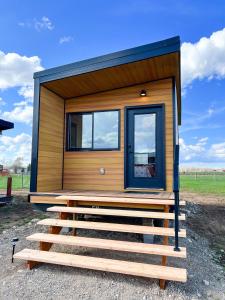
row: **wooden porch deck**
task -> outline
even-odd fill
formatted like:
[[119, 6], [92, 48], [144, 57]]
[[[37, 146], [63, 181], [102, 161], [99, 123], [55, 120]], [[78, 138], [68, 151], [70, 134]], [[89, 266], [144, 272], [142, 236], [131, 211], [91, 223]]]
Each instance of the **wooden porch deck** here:
[[[119, 207], [140, 208], [163, 209], [165, 204], [160, 201], [168, 201], [168, 205], [170, 205], [169, 200], [174, 200], [174, 194], [169, 192], [162, 191], [154, 192], [132, 191], [121, 192], [107, 191], [101, 191], [67, 190], [56, 190], [49, 192], [40, 192], [30, 193], [29, 198], [30, 202], [36, 204], [62, 204], [66, 205], [67, 204], [66, 200], [60, 198], [59, 196], [82, 196], [87, 197], [91, 201], [77, 201], [77, 205], [93, 205], [92, 201], [94, 197], [107, 197], [108, 199], [113, 198], [117, 198], [118, 202], [103, 201], [99, 202], [95, 202], [95, 206], [112, 206]], [[151, 207], [147, 204], [139, 202], [138, 199], [149, 199], [158, 200], [159, 204], [155, 204], [155, 200]], [[135, 204], [133, 200], [129, 201], [129, 199], [137, 199]], [[122, 201], [119, 201], [120, 197]], [[127, 201], [124, 200], [126, 197]]]
[[55, 190], [51, 192], [33, 192], [30, 194], [35, 195], [51, 195], [55, 196], [66, 195], [82, 195], [101, 196], [107, 196], [112, 197], [110, 196], [125, 197], [136, 197], [140, 194], [142, 198], [157, 199], [155, 198], [162, 199], [174, 199], [174, 196], [172, 192], [160, 191], [148, 192], [144, 192], [143, 188], [142, 190], [135, 190], [137, 191], [132, 190], [132, 191], [128, 190], [123, 192], [111, 191], [106, 191], [86, 190]]

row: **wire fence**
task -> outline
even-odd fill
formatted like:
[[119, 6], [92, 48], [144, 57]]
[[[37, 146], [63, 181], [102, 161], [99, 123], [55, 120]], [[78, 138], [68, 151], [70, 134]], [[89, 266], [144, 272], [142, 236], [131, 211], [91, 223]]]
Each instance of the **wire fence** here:
[[[182, 171], [180, 174], [180, 185], [181, 191], [183, 190], [197, 192], [213, 193], [220, 194], [225, 194], [225, 172], [186, 172]], [[29, 190], [30, 184], [30, 173], [10, 174], [12, 178], [12, 191], [19, 190]], [[7, 186], [7, 180], [8, 176], [0, 176], [0, 190], [6, 190]]]
[[[9, 176], [13, 177], [12, 178], [12, 190], [21, 190], [25, 189], [29, 190], [30, 184], [30, 175], [29, 173], [23, 174], [25, 173], [22, 173], [18, 174], [10, 174]], [[7, 187], [7, 182], [8, 176], [0, 176], [0, 190], [5, 190]]]
[[189, 176], [194, 178], [195, 180], [200, 179], [206, 178], [208, 177], [212, 179], [217, 179], [221, 177], [221, 178], [225, 178], [225, 172], [214, 171], [213, 173], [213, 171], [209, 172], [185, 172], [183, 171], [179, 173], [181, 174], [179, 175], [184, 176]]
[[225, 172], [180, 172], [180, 185], [181, 191], [186, 191], [200, 193], [211, 194], [215, 194], [224, 196], [225, 194]]

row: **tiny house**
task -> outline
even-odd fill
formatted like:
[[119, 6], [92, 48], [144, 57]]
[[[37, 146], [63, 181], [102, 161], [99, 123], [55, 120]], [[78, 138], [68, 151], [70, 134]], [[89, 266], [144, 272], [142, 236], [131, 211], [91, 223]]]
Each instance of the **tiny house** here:
[[59, 194], [70, 191], [153, 192], [173, 192], [175, 147], [178, 143], [178, 126], [181, 122], [180, 54], [180, 41], [178, 36], [170, 39], [110, 54], [39, 72], [34, 74], [35, 85], [31, 185], [31, 199], [33, 203], [44, 202], [52, 202], [50, 193]]
[[[185, 205], [185, 201], [179, 201], [179, 179], [178, 170], [179, 158], [178, 127], [181, 123], [180, 49], [180, 41], [179, 36], [166, 40], [42, 71], [34, 74], [34, 111], [30, 202], [36, 204], [58, 204], [47, 211], [59, 213], [59, 219], [45, 219], [37, 223], [49, 227], [48, 233], [36, 233], [26, 238], [31, 241], [40, 242], [40, 250], [25, 249], [13, 256], [27, 261], [29, 269], [41, 262], [140, 276], [160, 279], [160, 288], [165, 288], [165, 280], [185, 282], [187, 278], [186, 269], [166, 266], [168, 257], [186, 258], [186, 247], [179, 247], [179, 239], [186, 236], [186, 229], [179, 229], [179, 220], [185, 220], [185, 215], [179, 213], [179, 205]], [[98, 249], [100, 255], [104, 256], [101, 250], [155, 255], [161, 257], [160, 265], [139, 263], [134, 262], [136, 258], [126, 257], [124, 261], [113, 259], [54, 252], [48, 252], [53, 244], [60, 244]], [[78, 229], [123, 232], [124, 241], [85, 237], [85, 233], [75, 230]], [[131, 242], [126, 240], [129, 233], [164, 236], [161, 244]], [[109, 216], [126, 217], [142, 220], [145, 225], [123, 224], [124, 219], [113, 218], [114, 223], [107, 221]], [[80, 214], [99, 215], [106, 219], [96, 222], [76, 219]], [[73, 228], [72, 235], [60, 235], [62, 227]], [[169, 237], [174, 237], [174, 246], [169, 245]], [[169, 220], [174, 220], [174, 228], [170, 227]]]

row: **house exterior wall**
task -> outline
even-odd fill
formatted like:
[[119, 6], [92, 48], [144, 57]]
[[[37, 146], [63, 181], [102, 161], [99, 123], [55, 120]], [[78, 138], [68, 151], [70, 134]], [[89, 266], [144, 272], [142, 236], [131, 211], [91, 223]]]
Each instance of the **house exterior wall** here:
[[[130, 87], [113, 90], [96, 94], [65, 100], [65, 113], [74, 112], [78, 112], [119, 109], [120, 111], [120, 150], [116, 151], [107, 151], [71, 152], [64, 150], [63, 187], [63, 189], [82, 190], [99, 190], [124, 191], [124, 110], [126, 106], [134, 106], [158, 104], [165, 103], [165, 149], [166, 189], [169, 193], [173, 190], [173, 157], [174, 153], [173, 144], [173, 112], [172, 89], [172, 79], [165, 79]], [[55, 133], [59, 142], [62, 138], [62, 127], [56, 130], [53, 124], [48, 129], [49, 136], [51, 128], [57, 131]], [[62, 109], [62, 103], [59, 99], [55, 99], [55, 104], [59, 105], [58, 110], [58, 122], [61, 117]], [[58, 158], [52, 160], [51, 166], [55, 164], [57, 159], [62, 155], [60, 147], [54, 155]], [[146, 89], [148, 93], [146, 97], [140, 97], [139, 94], [142, 89]], [[106, 171], [105, 175], [100, 175], [99, 169], [104, 167]], [[53, 174], [58, 179], [51, 183], [51, 189], [57, 180], [59, 186], [59, 175]], [[50, 147], [49, 154], [56, 152]], [[45, 188], [47, 184], [43, 182], [40, 186]], [[58, 171], [61, 167], [59, 161], [57, 165]], [[52, 141], [52, 145], [57, 144]]]
[[40, 94], [40, 110], [39, 129], [38, 152], [38, 159], [37, 182], [37, 192], [44, 192], [58, 190], [62, 189], [63, 156], [63, 148], [64, 126], [64, 100], [60, 97], [43, 87], [41, 87]]

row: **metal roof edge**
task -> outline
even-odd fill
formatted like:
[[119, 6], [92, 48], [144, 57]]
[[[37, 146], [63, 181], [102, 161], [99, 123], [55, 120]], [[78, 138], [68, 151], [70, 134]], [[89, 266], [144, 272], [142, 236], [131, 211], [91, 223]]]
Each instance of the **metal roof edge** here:
[[39, 78], [40, 82], [41, 83], [64, 78], [102, 69], [104, 68], [111, 67], [133, 62], [167, 54], [175, 52], [180, 52], [180, 36], [175, 36], [175, 37], [145, 45], [104, 55], [68, 64], [48, 69], [34, 73], [34, 79]]

